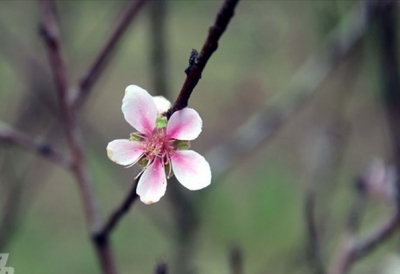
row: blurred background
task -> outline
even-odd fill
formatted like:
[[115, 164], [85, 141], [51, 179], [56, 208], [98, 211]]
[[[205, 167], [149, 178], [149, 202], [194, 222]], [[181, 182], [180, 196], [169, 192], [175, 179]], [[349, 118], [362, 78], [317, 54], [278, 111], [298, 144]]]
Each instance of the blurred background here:
[[[366, 165], [376, 157], [391, 162], [391, 140], [382, 97], [382, 75], [377, 25], [363, 3], [355, 1], [242, 1], [238, 5], [235, 15], [221, 39], [218, 49], [211, 58], [188, 104], [197, 110], [203, 119], [203, 131], [199, 138], [191, 143], [192, 148], [207, 158], [213, 169], [212, 185], [203, 190], [192, 193], [171, 179], [165, 198], [149, 207], [138, 201], [112, 234], [113, 248], [120, 273], [153, 273], [157, 262], [165, 261], [171, 273], [316, 273], [318, 261], [328, 267], [338, 252], [351, 208], [356, 197], [355, 180]], [[79, 118], [91, 174], [103, 216], [108, 216], [126, 195], [138, 170], [116, 165], [107, 158], [105, 147], [110, 140], [128, 137], [132, 129], [123, 119], [121, 103], [126, 85], [137, 84], [155, 95], [162, 94], [173, 102], [182, 87], [191, 49], [200, 50], [223, 1], [174, 1], [148, 1], [140, 11], [116, 49], [82, 109]], [[7, 265], [15, 267], [16, 273], [99, 273], [99, 267], [85, 225], [81, 201], [74, 178], [62, 168], [18, 147], [0, 143], [0, 252], [11, 253]], [[41, 136], [68, 155], [63, 131], [50, 126], [59, 119], [55, 88], [45, 48], [39, 34], [39, 24], [42, 14], [37, 1], [1, 1], [0, 14], [0, 120], [32, 136]], [[68, 70], [69, 81], [75, 86], [105, 43], [127, 5], [128, 1], [56, 1], [63, 53]], [[355, 265], [351, 273], [399, 273], [398, 262], [395, 238], [380, 246], [377, 251]], [[360, 226], [361, 235], [389, 216], [393, 206], [390, 199], [368, 199]], [[317, 257], [309, 225], [310, 208], [315, 218], [319, 249]]]

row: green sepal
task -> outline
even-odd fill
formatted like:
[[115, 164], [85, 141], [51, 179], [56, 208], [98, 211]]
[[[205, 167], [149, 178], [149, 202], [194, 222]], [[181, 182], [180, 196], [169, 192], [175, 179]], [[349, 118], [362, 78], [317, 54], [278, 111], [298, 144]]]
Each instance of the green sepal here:
[[138, 162], [139, 165], [143, 168], [145, 168], [146, 167], [148, 163], [148, 159], [146, 157], [142, 157]]
[[131, 133], [130, 136], [129, 140], [132, 141], [142, 141], [142, 138], [141, 137], [136, 134], [138, 133]]
[[158, 116], [156, 122], [156, 127], [159, 128], [165, 128], [167, 125], [168, 121], [166, 117], [164, 116]]
[[186, 150], [190, 148], [190, 141], [186, 140], [176, 140], [175, 142], [177, 150]]

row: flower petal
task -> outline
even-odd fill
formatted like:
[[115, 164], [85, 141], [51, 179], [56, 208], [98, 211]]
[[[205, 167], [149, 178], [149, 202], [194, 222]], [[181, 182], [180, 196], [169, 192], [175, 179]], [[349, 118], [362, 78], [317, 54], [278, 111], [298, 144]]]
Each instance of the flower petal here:
[[153, 96], [153, 99], [156, 105], [158, 111], [158, 115], [160, 115], [168, 111], [169, 108], [171, 108], [171, 102], [164, 97], [162, 96]]
[[175, 112], [170, 118], [168, 122], [167, 129], [167, 138], [170, 138], [182, 140], [193, 140], [197, 138], [201, 132], [202, 128], [202, 120], [198, 113], [194, 109], [188, 108], [183, 109]]
[[172, 155], [171, 159], [173, 172], [180, 183], [184, 186], [190, 190], [198, 190], [207, 187], [211, 182], [211, 171], [209, 163], [207, 162], [205, 158], [196, 152], [189, 150], [185, 150], [183, 151], [177, 151]]
[[118, 164], [126, 166], [135, 163], [140, 157], [143, 153], [143, 149], [139, 142], [135, 141], [131, 141], [126, 139], [120, 139], [112, 141], [108, 144], [107, 149], [107, 154], [110, 160], [111, 160]]
[[157, 108], [155, 103], [151, 95], [145, 90], [135, 85], [131, 85], [126, 88], [125, 93], [123, 100], [122, 107], [122, 111], [127, 122], [138, 131], [147, 135], [151, 135], [154, 129], [157, 116]]
[[140, 179], [136, 191], [140, 198], [143, 203], [148, 204], [154, 203], [159, 201], [161, 197], [165, 195], [167, 185], [166, 181], [166, 177], [164, 167], [161, 162], [156, 158], [153, 163], [149, 165], [142, 175]]

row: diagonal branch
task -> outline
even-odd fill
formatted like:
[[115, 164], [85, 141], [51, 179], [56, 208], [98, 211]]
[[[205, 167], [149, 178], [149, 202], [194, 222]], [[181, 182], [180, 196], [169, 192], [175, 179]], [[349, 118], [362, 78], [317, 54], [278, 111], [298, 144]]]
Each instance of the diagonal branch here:
[[136, 192], [137, 185], [140, 177], [135, 179], [133, 183], [130, 191], [122, 202], [111, 214], [108, 219], [100, 229], [92, 234], [92, 238], [94, 242], [99, 243], [100, 245], [108, 241], [109, 236], [111, 232], [115, 229], [120, 220], [130, 209], [135, 201], [137, 200], [138, 196]]
[[[54, 3], [50, 0], [41, 0], [43, 12], [43, 22], [41, 28], [41, 32], [49, 55], [50, 63], [53, 73], [59, 99], [60, 110], [63, 120], [64, 128], [73, 161], [73, 167], [72, 171], [78, 184], [82, 197], [87, 225], [90, 231], [94, 231], [101, 222], [97, 204], [94, 197], [93, 187], [88, 174], [79, 128], [77, 123], [76, 114], [73, 107], [67, 81], [66, 70], [62, 57], [58, 25], [55, 15], [55, 8]], [[117, 273], [115, 263], [108, 242], [101, 244], [94, 242], [95, 247], [101, 268], [104, 274], [113, 274]]]
[[[174, 110], [174, 107], [168, 111], [170, 116], [173, 112], [183, 108], [179, 100], [186, 100], [186, 104], [194, 87], [195, 87], [201, 76], [201, 73], [212, 53], [217, 49], [218, 41], [230, 20], [233, 15], [233, 11], [236, 5], [239, 0], [226, 0], [224, 4], [221, 8], [218, 14], [217, 19], [213, 27], [211, 27], [210, 32], [202, 51], [198, 59], [193, 65], [190, 71], [175, 105], [180, 106]], [[117, 225], [118, 223], [129, 209], [137, 197], [136, 190], [138, 179], [136, 179], [131, 190], [120, 205], [109, 217], [107, 222], [103, 226], [103, 227], [93, 234], [94, 241], [100, 243], [107, 242], [109, 235]]]
[[272, 139], [279, 130], [304, 104], [311, 95], [315, 93], [323, 82], [343, 57], [344, 58], [354, 48], [364, 35], [370, 23], [372, 10], [376, 5], [372, 2], [364, 2], [359, 5], [357, 4], [344, 18], [340, 25], [331, 32], [321, 50], [314, 55], [313, 54], [292, 78], [287, 89], [281, 92], [269, 102], [261, 112], [253, 114], [249, 119], [232, 134], [230, 139], [208, 151], [205, 157], [211, 165], [214, 178], [219, 176], [226, 172], [233, 164], [238, 159], [244, 155], [246, 155], [264, 143]]
[[79, 85], [77, 93], [73, 103], [74, 105], [79, 106], [83, 101], [85, 97], [89, 94], [90, 90], [100, 75], [102, 73], [109, 58], [116, 46], [121, 39], [128, 28], [133, 21], [145, 2], [147, 0], [140, 0], [136, 1], [132, 1], [125, 10], [120, 20], [109, 38], [106, 42], [104, 46], [79, 82]]
[[49, 144], [39, 138], [35, 139], [27, 135], [0, 122], [0, 142], [3, 142], [17, 145], [22, 147], [28, 150], [35, 152], [46, 159], [63, 167], [68, 169], [72, 169], [72, 163], [70, 159], [66, 157], [59, 151], [55, 149]]
[[395, 211], [390, 217], [374, 230], [364, 237], [359, 240], [356, 240], [354, 235], [348, 234], [343, 246], [342, 247], [338, 257], [332, 265], [331, 271], [328, 273], [335, 274], [340, 274], [347, 273], [351, 267], [356, 261], [361, 259], [369, 254], [375, 250], [376, 248], [390, 237], [391, 237], [396, 230], [399, 222], [399, 216]]
[[179, 95], [172, 108], [168, 112], [167, 116], [168, 118], [176, 111], [184, 108], [188, 105], [188, 101], [194, 89], [201, 78], [203, 70], [212, 54], [217, 50], [218, 46], [218, 42], [227, 27], [227, 26], [234, 14], [235, 7], [240, 0], [225, 0], [225, 1], [218, 14], [214, 25], [210, 28], [208, 36], [199, 55], [195, 54], [196, 55], [191, 56], [191, 61], [190, 67], [186, 70], [187, 76]]

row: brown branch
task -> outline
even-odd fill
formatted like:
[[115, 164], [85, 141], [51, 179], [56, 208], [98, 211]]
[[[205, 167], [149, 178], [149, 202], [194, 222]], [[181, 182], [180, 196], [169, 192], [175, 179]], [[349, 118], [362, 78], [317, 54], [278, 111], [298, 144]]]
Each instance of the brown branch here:
[[213, 53], [217, 50], [218, 46], [218, 41], [222, 35], [226, 28], [231, 18], [233, 17], [235, 8], [239, 0], [225, 0], [225, 1], [218, 14], [214, 25], [210, 28], [208, 36], [199, 55], [195, 57], [189, 68], [186, 70], [187, 76], [179, 95], [172, 108], [168, 112], [167, 116], [168, 118], [176, 111], [184, 108], [188, 105], [188, 101], [194, 89], [201, 78], [203, 69], [205, 68], [207, 62]]
[[[400, 128], [399, 124], [400, 114], [400, 92], [399, 63], [397, 53], [397, 49], [399, 45], [397, 42], [397, 38], [398, 6], [396, 1], [389, 0], [387, 1], [380, 1], [380, 4], [377, 16], [378, 34], [378, 41], [380, 48], [380, 58], [381, 64], [380, 68], [383, 88], [382, 89], [385, 101], [387, 118], [389, 122], [393, 151], [394, 163], [397, 174], [400, 174]], [[397, 180], [396, 188], [397, 192], [397, 197], [396, 201], [398, 214], [400, 214], [400, 180]]]
[[120, 21], [117, 24], [115, 28], [106, 42], [104, 46], [86, 72], [80, 81], [77, 93], [73, 103], [74, 105], [79, 106], [83, 101], [90, 91], [93, 85], [103, 71], [108, 60], [111, 54], [114, 50], [128, 28], [133, 21], [145, 2], [147, 0], [140, 0], [136, 1], [131, 1], [129, 5], [125, 9]]
[[347, 273], [351, 267], [356, 261], [361, 259], [366, 256], [372, 252], [381, 244], [391, 237], [396, 230], [399, 223], [399, 216], [394, 212], [386, 221], [377, 228], [368, 234], [367, 236], [360, 240], [355, 240], [354, 235], [347, 235], [343, 246], [338, 258], [334, 263], [333, 267], [331, 270], [330, 274], [340, 274]]
[[70, 159], [66, 157], [59, 151], [55, 149], [50, 145], [44, 141], [39, 138], [35, 139], [31, 137], [0, 122], [0, 142], [8, 143], [20, 146], [26, 149], [34, 152], [48, 160], [61, 166], [68, 169], [72, 169], [72, 163]]
[[[210, 33], [204, 46], [199, 58], [199, 61], [194, 64], [184, 84], [183, 90], [187, 93], [188, 91], [188, 87], [192, 85], [191, 92], [197, 83], [201, 76], [201, 73], [206, 63], [211, 55], [216, 49], [218, 44], [218, 40], [224, 31], [230, 19], [233, 15], [233, 11], [236, 5], [239, 0], [226, 0], [218, 15], [215, 25], [210, 29]], [[136, 189], [138, 178], [133, 185], [133, 187], [119, 207], [112, 213], [105, 224], [97, 231], [92, 236], [94, 242], [101, 243], [105, 243], [108, 241], [109, 235], [117, 225], [120, 220], [128, 211], [137, 198]], [[197, 82], [193, 85], [194, 81]], [[174, 112], [170, 112], [171, 115]], [[179, 101], [179, 96], [177, 101]], [[186, 102], [188, 100], [187, 96]]]
[[116, 227], [121, 219], [130, 209], [135, 201], [137, 200], [138, 196], [136, 192], [137, 185], [140, 177], [135, 179], [133, 183], [130, 191], [122, 202], [110, 215], [108, 219], [100, 229], [92, 234], [93, 241], [101, 245], [107, 242], [110, 234]]
[[[41, 28], [41, 32], [49, 55], [50, 63], [53, 73], [59, 99], [59, 103], [64, 126], [69, 148], [71, 152], [73, 161], [73, 173], [77, 181], [81, 194], [84, 206], [86, 220], [90, 231], [94, 231], [100, 223], [100, 219], [96, 202], [93, 196], [93, 189], [87, 172], [86, 163], [79, 130], [77, 123], [76, 116], [72, 103], [67, 81], [66, 71], [62, 57], [58, 25], [55, 15], [55, 7], [53, 2], [49, 0], [41, 0], [43, 11], [43, 22]], [[113, 274], [117, 273], [116, 267], [107, 241], [102, 244], [94, 242], [100, 265], [104, 274]]]

